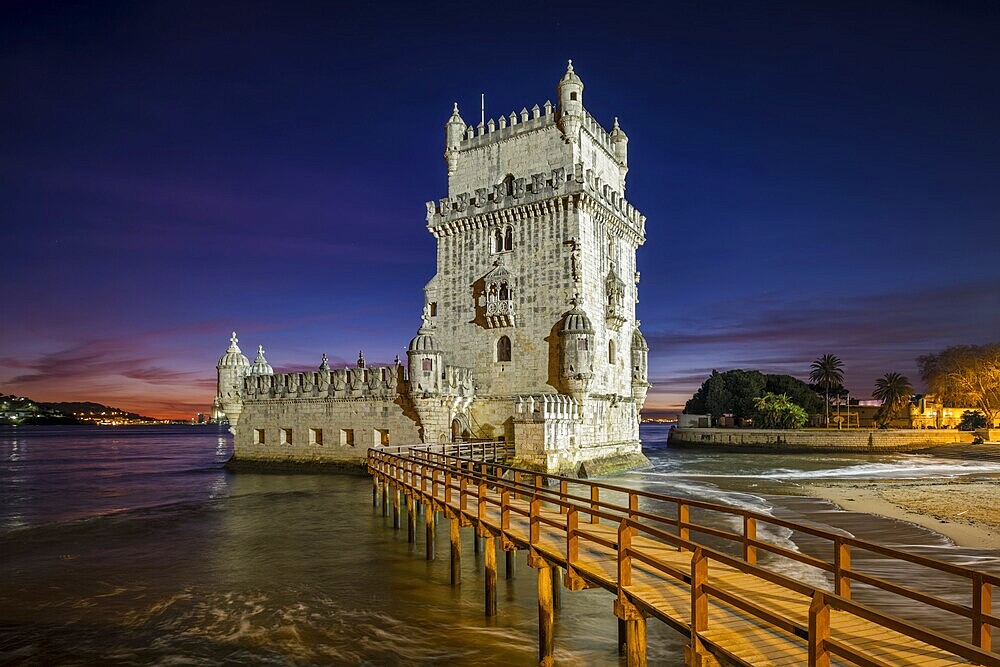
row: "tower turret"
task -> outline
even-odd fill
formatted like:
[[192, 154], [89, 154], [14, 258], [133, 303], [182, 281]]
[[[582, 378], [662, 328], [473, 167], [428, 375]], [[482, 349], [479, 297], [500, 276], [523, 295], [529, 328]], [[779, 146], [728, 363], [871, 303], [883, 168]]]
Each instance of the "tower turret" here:
[[240, 350], [235, 330], [232, 334], [229, 346], [217, 365], [217, 397], [221, 408], [234, 429], [237, 423], [243, 407], [242, 394], [243, 381], [250, 369], [250, 364], [247, 358]]
[[618, 118], [615, 116], [613, 127], [610, 135], [613, 145], [615, 157], [619, 167], [620, 175], [620, 190], [624, 192], [625, 186], [625, 177], [628, 171], [628, 138], [624, 131], [619, 126]]
[[265, 357], [265, 352], [263, 346], [259, 344], [257, 352], [257, 355], [249, 370], [249, 375], [273, 375], [273, 370], [271, 366], [267, 361]]
[[460, 144], [465, 134], [466, 128], [466, 124], [460, 115], [457, 102], [454, 105], [452, 114], [445, 126], [446, 132], [446, 150], [444, 155], [448, 168], [448, 176], [454, 174], [457, 169], [457, 163]]
[[632, 337], [631, 346], [632, 394], [636, 404], [636, 415], [640, 412], [644, 404], [649, 386], [648, 377], [648, 344], [639, 329], [638, 320]]
[[444, 369], [443, 354], [439, 349], [432, 334], [433, 329], [425, 309], [421, 325], [416, 336], [410, 341], [407, 354], [411, 396], [419, 396], [439, 393], [441, 386], [441, 377]]
[[567, 393], [582, 401], [586, 394], [593, 376], [592, 367], [594, 340], [594, 330], [588, 315], [575, 303], [574, 308], [567, 313], [559, 332], [560, 346], [560, 373]]
[[581, 79], [575, 72], [571, 60], [569, 60], [567, 70], [557, 86], [559, 105], [559, 112], [557, 118], [558, 126], [567, 142], [576, 144], [579, 140], [579, 133], [583, 118], [583, 93], [584, 85]]

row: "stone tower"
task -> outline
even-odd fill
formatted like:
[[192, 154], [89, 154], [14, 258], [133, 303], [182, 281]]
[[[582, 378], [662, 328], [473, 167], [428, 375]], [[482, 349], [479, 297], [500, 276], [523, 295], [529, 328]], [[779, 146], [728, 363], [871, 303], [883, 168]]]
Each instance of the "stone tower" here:
[[233, 428], [237, 425], [242, 409], [243, 402], [242, 391], [245, 377], [250, 373], [250, 364], [246, 356], [242, 354], [238, 344], [238, 339], [235, 331], [231, 334], [230, 345], [217, 364], [217, 391], [216, 402], [228, 419]]
[[474, 436], [513, 438], [522, 463], [548, 469], [577, 470], [579, 463], [590, 461], [591, 470], [632, 465], [642, 461], [637, 422], [646, 392], [646, 349], [635, 315], [638, 279], [636, 251], [644, 242], [645, 219], [624, 197], [628, 139], [616, 120], [610, 133], [588, 113], [583, 103], [584, 84], [570, 62], [557, 87], [558, 107], [548, 102], [470, 127], [463, 120], [456, 105], [445, 126], [448, 196], [427, 205], [427, 226], [437, 241], [437, 272], [425, 289], [427, 319], [420, 332], [433, 331], [433, 348], [444, 353], [449, 364], [471, 369], [477, 393], [468, 417]]

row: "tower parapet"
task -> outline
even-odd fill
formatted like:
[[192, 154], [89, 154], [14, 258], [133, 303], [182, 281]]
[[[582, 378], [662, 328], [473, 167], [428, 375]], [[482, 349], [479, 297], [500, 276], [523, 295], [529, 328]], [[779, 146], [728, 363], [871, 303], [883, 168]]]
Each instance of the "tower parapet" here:
[[246, 356], [242, 354], [238, 344], [238, 339], [235, 331], [232, 331], [229, 347], [217, 363], [217, 398], [220, 408], [224, 412], [232, 427], [236, 426], [243, 408], [242, 389], [244, 379], [250, 371], [250, 364]]

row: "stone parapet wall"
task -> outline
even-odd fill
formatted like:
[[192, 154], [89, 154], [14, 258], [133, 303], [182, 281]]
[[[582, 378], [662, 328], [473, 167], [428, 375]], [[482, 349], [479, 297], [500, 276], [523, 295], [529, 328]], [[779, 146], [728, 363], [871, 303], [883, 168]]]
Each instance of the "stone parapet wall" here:
[[955, 443], [971, 443], [974, 437], [972, 433], [953, 430], [828, 430], [824, 429], [806, 430], [738, 429], [706, 428], [675, 428], [671, 430], [668, 442], [672, 445], [685, 446], [728, 447], [780, 451], [811, 451], [816, 450], [840, 452], [904, 451]]

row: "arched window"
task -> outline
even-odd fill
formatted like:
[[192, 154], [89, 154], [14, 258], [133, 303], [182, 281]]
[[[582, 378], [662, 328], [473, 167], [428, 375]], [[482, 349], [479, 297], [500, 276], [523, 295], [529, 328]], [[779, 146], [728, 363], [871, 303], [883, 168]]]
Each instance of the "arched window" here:
[[609, 341], [608, 353], [609, 357], [609, 364], [614, 365], [616, 362], [616, 347], [614, 339], [610, 340]]
[[502, 336], [497, 340], [496, 351], [496, 360], [499, 362], [507, 362], [511, 361], [511, 342], [508, 336]]
[[494, 229], [493, 238], [493, 252], [502, 252], [504, 239], [503, 238], [503, 232], [500, 228]]
[[503, 248], [506, 252], [512, 250], [513, 240], [513, 235], [512, 228], [509, 226], [504, 229]]
[[507, 282], [503, 282], [500, 286], [498, 296], [499, 300], [504, 301], [509, 300], [509, 288]]

